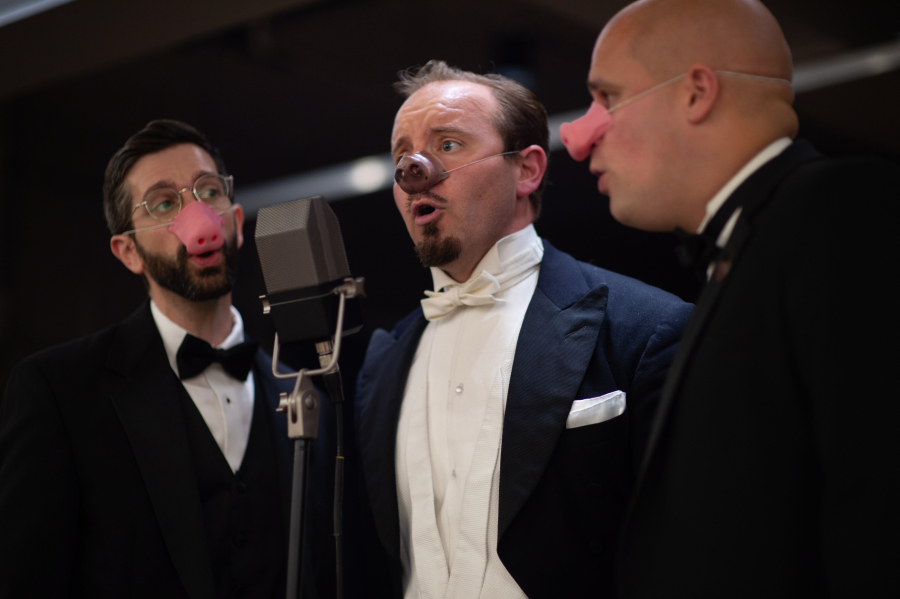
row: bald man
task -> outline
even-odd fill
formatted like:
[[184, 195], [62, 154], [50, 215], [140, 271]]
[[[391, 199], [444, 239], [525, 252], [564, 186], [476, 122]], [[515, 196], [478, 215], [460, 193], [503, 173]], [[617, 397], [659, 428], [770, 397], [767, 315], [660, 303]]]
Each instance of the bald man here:
[[564, 127], [562, 135], [573, 158], [589, 160], [600, 191], [609, 196], [612, 215], [624, 224], [651, 231], [681, 230], [685, 248], [706, 283], [669, 373], [622, 541], [620, 587], [625, 597], [735, 597], [880, 596], [900, 590], [900, 524], [900, 399], [892, 373], [898, 362], [896, 305], [896, 223], [900, 222], [897, 166], [874, 159], [828, 160], [805, 141], [793, 141], [799, 126], [792, 105], [790, 50], [774, 17], [756, 0], [650, 0], [629, 5], [607, 24], [596, 43], [588, 83], [594, 103], [586, 116]]

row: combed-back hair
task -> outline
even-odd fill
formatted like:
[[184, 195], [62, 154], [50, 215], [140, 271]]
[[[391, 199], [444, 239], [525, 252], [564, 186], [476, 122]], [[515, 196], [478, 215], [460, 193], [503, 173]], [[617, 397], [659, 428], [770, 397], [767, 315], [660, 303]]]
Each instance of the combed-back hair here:
[[[423, 66], [411, 68], [398, 73], [399, 80], [394, 83], [395, 90], [406, 98], [430, 83], [444, 81], [465, 81], [483, 85], [491, 89], [499, 104], [499, 110], [491, 121], [503, 140], [505, 152], [520, 151], [532, 145], [539, 145], [549, 157], [549, 134], [546, 109], [532, 92], [517, 82], [498, 74], [481, 75], [450, 66], [445, 61], [431, 60]], [[536, 220], [541, 210], [542, 194], [546, 184], [547, 174], [545, 170], [540, 186], [528, 196], [533, 206]], [[511, 154], [503, 158], [515, 161], [519, 156]]]

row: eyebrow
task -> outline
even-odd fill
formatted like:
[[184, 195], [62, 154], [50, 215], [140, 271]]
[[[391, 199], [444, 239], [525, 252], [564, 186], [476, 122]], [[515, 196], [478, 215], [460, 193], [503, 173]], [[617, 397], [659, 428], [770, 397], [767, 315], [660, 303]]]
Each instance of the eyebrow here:
[[[469, 136], [469, 131], [464, 128], [453, 126], [439, 126], [430, 128], [428, 132], [429, 135], [439, 133], [451, 133], [465, 136]], [[410, 144], [409, 136], [401, 136], [392, 147], [392, 154], [395, 154], [399, 148], [405, 144]]]
[[601, 78], [595, 78], [587, 80], [587, 86], [590, 91], [618, 90], [621, 89], [621, 86], [612, 83], [605, 80]]

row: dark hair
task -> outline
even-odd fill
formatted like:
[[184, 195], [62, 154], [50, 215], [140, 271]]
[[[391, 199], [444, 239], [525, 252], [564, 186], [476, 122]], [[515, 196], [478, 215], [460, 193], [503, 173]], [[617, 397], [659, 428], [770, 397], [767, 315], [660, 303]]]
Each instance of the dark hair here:
[[218, 173], [224, 176], [228, 175], [225, 165], [217, 148], [213, 146], [203, 134], [191, 126], [175, 120], [160, 119], [152, 121], [126, 141], [125, 145], [114, 154], [106, 168], [103, 192], [104, 212], [109, 230], [114, 236], [132, 228], [132, 199], [130, 191], [125, 188], [125, 179], [132, 166], [143, 156], [161, 151], [173, 146], [186, 143], [193, 144], [205, 150], [215, 162]]
[[[443, 61], [431, 60], [422, 67], [408, 69], [397, 74], [400, 80], [394, 83], [394, 89], [407, 98], [429, 83], [444, 81], [466, 81], [483, 85], [491, 89], [499, 104], [499, 110], [492, 120], [495, 128], [503, 139], [505, 152], [520, 151], [532, 145], [539, 145], [549, 157], [549, 134], [546, 109], [531, 91], [513, 80], [498, 74], [481, 75], [450, 66]], [[539, 186], [529, 197], [535, 212], [535, 219], [540, 214], [542, 193], [546, 183], [547, 175], [546, 170]], [[503, 158], [515, 160], [517, 155], [508, 155]]]

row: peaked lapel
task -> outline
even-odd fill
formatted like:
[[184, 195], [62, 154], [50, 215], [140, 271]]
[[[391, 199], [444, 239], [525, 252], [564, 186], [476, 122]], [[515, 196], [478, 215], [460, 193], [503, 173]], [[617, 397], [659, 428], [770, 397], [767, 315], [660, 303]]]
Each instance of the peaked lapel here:
[[201, 503], [191, 459], [183, 413], [179, 398], [179, 381], [169, 364], [161, 338], [153, 320], [148, 301], [136, 312], [119, 326], [111, 346], [106, 366], [109, 370], [123, 378], [121, 384], [111, 395], [111, 400], [129, 440], [170, 556], [189, 597], [193, 599], [211, 599], [215, 596], [212, 571], [201, 514]]
[[[752, 217], [764, 207], [774, 194], [777, 188], [788, 175], [803, 164], [823, 157], [808, 141], [800, 140], [793, 143], [780, 154], [765, 164], [740, 185], [726, 202], [732, 211], [738, 207], [744, 207], [724, 252], [732, 261], [732, 270], [736, 267], [741, 255], [741, 251], [752, 236]], [[664, 386], [642, 466], [638, 478], [635, 494], [639, 490], [672, 408], [673, 403], [688, 365], [714, 311], [722, 292], [731, 280], [727, 275], [722, 281], [708, 281], [702, 291], [695, 310], [677, 349]]]
[[544, 241], [544, 254], [536, 289], [526, 312], [518, 338], [510, 380], [503, 426], [499, 498], [498, 539], [502, 537], [509, 525], [537, 484], [563, 431], [573, 401], [595, 350], [608, 299], [608, 288], [605, 284], [590, 289], [576, 260]]
[[[273, 442], [275, 448], [279, 487], [281, 498], [283, 522], [287, 524], [290, 520], [290, 514], [293, 462], [293, 446], [292, 441], [287, 435], [287, 419], [285, 413], [276, 411], [279, 403], [281, 392], [290, 392], [294, 385], [294, 379], [277, 380], [272, 374], [272, 360], [262, 350], [258, 350], [255, 360], [255, 375], [258, 389], [262, 391], [262, 397], [256, 396], [254, 401], [264, 401]], [[289, 528], [286, 524], [284, 531], [286, 543], [289, 535]], [[284, 372], [287, 368], [282, 367], [280, 372]]]
[[367, 352], [365, 369], [361, 372], [357, 397], [357, 436], [366, 486], [377, 530], [382, 543], [392, 557], [399, 560], [399, 519], [395, 464], [395, 448], [401, 405], [409, 372], [419, 341], [428, 322], [419, 308], [411, 317], [412, 321], [396, 339], [384, 330], [377, 330], [373, 333]]

